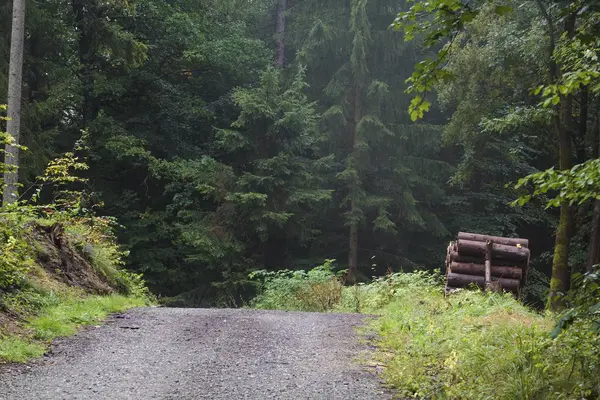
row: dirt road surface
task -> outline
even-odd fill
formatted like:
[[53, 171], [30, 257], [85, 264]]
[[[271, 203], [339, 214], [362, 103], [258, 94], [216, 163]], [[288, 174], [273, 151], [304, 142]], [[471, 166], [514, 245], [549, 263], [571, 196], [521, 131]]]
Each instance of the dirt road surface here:
[[384, 393], [377, 377], [360, 364], [360, 355], [367, 347], [359, 342], [355, 328], [365, 322], [362, 315], [299, 313], [271, 311], [200, 309], [144, 308], [112, 317], [106, 325], [89, 329], [75, 336], [57, 341], [48, 356], [27, 366], [6, 366], [0, 369], [0, 399], [140, 399], [228, 399], [340, 399], [389, 399], [390, 395]]

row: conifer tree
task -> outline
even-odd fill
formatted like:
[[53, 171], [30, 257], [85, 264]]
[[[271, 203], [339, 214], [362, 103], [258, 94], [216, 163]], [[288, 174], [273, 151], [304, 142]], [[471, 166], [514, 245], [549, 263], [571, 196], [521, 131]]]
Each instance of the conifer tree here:
[[[405, 101], [402, 78], [393, 75], [410, 53], [406, 47], [394, 45], [395, 34], [387, 31], [384, 16], [397, 12], [397, 4], [386, 1], [353, 0], [347, 3], [329, 2], [320, 5], [318, 20], [308, 29], [308, 35], [299, 54], [299, 60], [308, 60], [312, 79], [322, 83], [322, 88], [328, 99], [321, 126], [329, 136], [330, 144], [341, 167], [335, 185], [339, 193], [343, 193], [339, 201], [348, 231], [348, 281], [355, 281], [359, 265], [360, 232], [366, 225], [376, 232], [395, 238], [428, 229], [438, 236], [448, 233], [441, 222], [425, 206], [431, 193], [441, 193], [442, 178], [448, 174], [448, 166], [442, 162], [429, 162], [427, 150], [431, 150], [427, 143], [439, 142], [440, 130], [425, 123], [415, 128], [408, 125], [406, 112], [398, 112], [396, 103]], [[433, 168], [441, 174], [427, 181], [426, 171]], [[405, 253], [396, 255], [394, 264], [408, 261]], [[420, 155], [416, 146], [410, 147], [410, 143], [420, 139], [423, 145]], [[421, 192], [422, 199], [415, 198], [414, 191], [429, 187]], [[377, 21], [375, 27], [371, 24], [370, 17]], [[384, 103], [396, 101], [392, 107]]]
[[268, 267], [281, 267], [287, 262], [283, 249], [295, 243], [306, 244], [315, 234], [313, 215], [315, 209], [330, 199], [330, 191], [322, 188], [321, 171], [328, 166], [328, 158], [318, 158], [315, 154], [317, 139], [317, 122], [319, 117], [315, 109], [315, 103], [309, 101], [305, 93], [304, 69], [300, 67], [289, 85], [284, 84], [282, 70], [271, 67], [262, 74], [259, 86], [251, 89], [239, 89], [233, 95], [235, 102], [240, 108], [239, 116], [230, 129], [220, 130], [217, 134], [216, 143], [219, 148], [228, 152], [234, 163], [234, 169], [240, 172], [229, 200], [236, 204], [236, 217], [238, 221], [238, 229], [245, 237], [249, 256], [259, 256], [263, 258], [260, 263]]

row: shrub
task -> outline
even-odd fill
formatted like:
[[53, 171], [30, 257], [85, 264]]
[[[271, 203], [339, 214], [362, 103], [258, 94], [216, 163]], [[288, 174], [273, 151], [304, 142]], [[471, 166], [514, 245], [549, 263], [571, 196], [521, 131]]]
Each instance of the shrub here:
[[109, 285], [124, 294], [139, 297], [148, 297], [150, 294], [141, 275], [125, 270], [123, 259], [128, 254], [122, 251], [116, 242], [112, 229], [112, 220], [97, 218], [91, 226], [86, 219], [74, 219], [67, 227], [67, 232], [70, 240], [84, 257], [90, 262], [97, 274], [105, 278]]
[[28, 244], [25, 240], [25, 229], [7, 218], [0, 218], [0, 290], [5, 290], [15, 286], [19, 286], [24, 280], [27, 272], [32, 264], [31, 250]]
[[335, 273], [333, 269], [333, 260], [326, 260], [324, 264], [307, 271], [300, 270], [296, 271], [285, 270], [273, 272], [263, 270], [250, 273], [250, 279], [257, 279], [261, 282], [258, 294], [251, 303], [253, 307], [261, 309], [280, 309], [302, 311], [315, 311], [320, 312], [332, 310], [340, 304], [342, 296], [341, 272]]

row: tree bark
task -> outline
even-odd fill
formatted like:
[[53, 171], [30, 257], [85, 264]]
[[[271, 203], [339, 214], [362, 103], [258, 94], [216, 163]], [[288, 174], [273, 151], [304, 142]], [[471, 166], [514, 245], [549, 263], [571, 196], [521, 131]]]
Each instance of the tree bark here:
[[276, 63], [280, 68], [284, 67], [285, 63], [285, 36], [286, 18], [287, 4], [287, 0], [278, 0], [277, 6], [276, 27]]
[[594, 206], [590, 239], [588, 250], [587, 272], [591, 272], [594, 265], [600, 264], [600, 200], [596, 200], [594, 203]]
[[[485, 265], [477, 263], [470, 263], [452, 262], [450, 265], [451, 272], [468, 275], [485, 276]], [[491, 277], [498, 277], [521, 280], [523, 276], [523, 269], [518, 267], [512, 267], [491, 265]]]
[[[591, 272], [594, 265], [600, 264], [600, 200], [596, 200], [594, 203], [593, 213], [589, 244], [588, 249], [588, 253], [587, 272]], [[592, 157], [598, 157], [600, 154], [600, 113], [598, 114], [595, 129], [595, 153]]]
[[94, 14], [95, 4], [90, 4], [84, 5], [84, 0], [72, 0], [72, 7], [75, 19], [74, 26], [78, 35], [78, 55], [81, 68], [81, 76], [83, 89], [82, 92], [83, 101], [81, 113], [82, 125], [82, 129], [87, 129], [90, 123], [95, 119], [98, 114], [99, 110], [94, 88], [93, 66], [95, 59], [94, 35], [89, 26], [90, 24], [88, 20], [90, 14]]
[[[7, 122], [7, 132], [13, 136], [16, 145], [19, 145], [20, 133], [21, 111], [22, 78], [24, 43], [25, 16], [26, 0], [13, 0], [11, 43], [9, 69], [8, 96], [8, 104], [7, 115], [9, 119]], [[5, 146], [5, 163], [10, 169], [4, 173], [4, 181], [3, 204], [9, 204], [17, 200], [18, 169], [19, 165], [19, 150], [18, 146], [8, 145]]]
[[[553, 261], [551, 282], [547, 304], [547, 308], [551, 310], [561, 310], [564, 306], [564, 295], [569, 290], [570, 282], [570, 272], [568, 263], [569, 255], [570, 240], [572, 235], [573, 221], [572, 211], [569, 203], [566, 201], [560, 205], [560, 218], [556, 233], [555, 247]], [[573, 148], [572, 144], [574, 128], [574, 121], [572, 112], [573, 100], [573, 96], [569, 94], [561, 97], [559, 115], [555, 122], [557, 132], [559, 141], [559, 170], [569, 170], [573, 165]], [[564, 29], [568, 37], [574, 36], [576, 14], [570, 14], [565, 18]]]
[[[356, 195], [359, 189], [358, 185], [361, 184], [355, 179], [351, 184], [351, 211], [350, 209], [351, 220], [349, 244], [348, 279], [349, 283], [354, 283], [358, 272], [358, 226], [359, 222], [356, 217], [359, 213], [359, 207], [357, 203]], [[358, 126], [362, 118], [361, 90], [357, 84], [354, 89], [354, 120], [352, 125], [352, 146], [353, 152], [357, 151], [358, 144], [359, 140], [358, 135]]]
[[520, 245], [523, 247], [529, 247], [529, 240], [520, 238], [506, 238], [502, 237], [492, 236], [462, 232], [458, 232], [458, 239], [463, 239], [472, 241], [485, 242], [489, 240], [496, 244], [510, 245], [513, 246]]
[[[481, 256], [474, 256], [462, 255], [454, 250], [449, 252], [448, 258], [449, 262], [467, 263], [476, 264], [481, 264], [482, 260]], [[494, 266], [511, 267], [526, 268], [528, 264], [527, 263], [527, 259], [521, 260], [515, 260], [505, 259], [499, 258], [492, 256], [492, 265]]]
[[589, 103], [589, 95], [587, 87], [583, 87], [581, 91], [580, 102], [580, 109], [579, 116], [576, 139], [576, 163], [584, 163], [588, 158], [586, 155], [586, 141], [587, 131]]
[[[528, 248], [492, 243], [492, 259], [502, 259], [519, 261], [523, 261], [529, 259], [530, 251]], [[473, 257], [479, 257], [480, 260], [485, 260], [487, 249], [487, 242], [482, 242], [459, 239], [458, 242], [458, 254]]]

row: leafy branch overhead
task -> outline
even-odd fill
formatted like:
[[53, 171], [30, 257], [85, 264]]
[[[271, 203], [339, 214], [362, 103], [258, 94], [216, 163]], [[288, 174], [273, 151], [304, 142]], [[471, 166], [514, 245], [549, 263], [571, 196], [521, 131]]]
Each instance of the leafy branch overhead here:
[[521, 206], [527, 203], [535, 196], [539, 196], [550, 197], [547, 203], [547, 207], [559, 207], [563, 202], [567, 202], [571, 205], [581, 205], [587, 202], [595, 200], [600, 200], [600, 168], [600, 159], [593, 159], [581, 164], [575, 165], [572, 169], [563, 171], [552, 168], [544, 171], [529, 175], [519, 180], [515, 188], [520, 189], [527, 188], [531, 186], [534, 188], [532, 194], [522, 196], [512, 204]]

